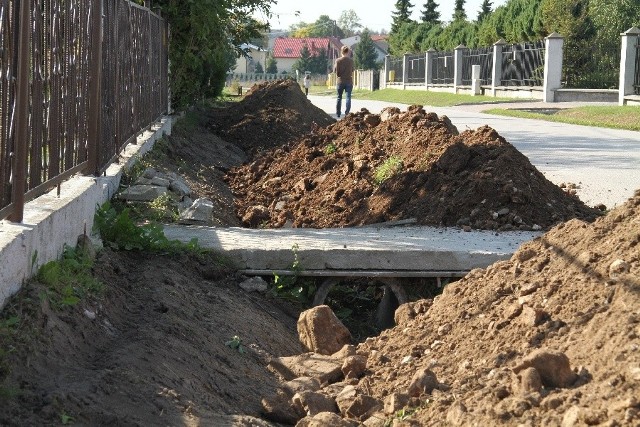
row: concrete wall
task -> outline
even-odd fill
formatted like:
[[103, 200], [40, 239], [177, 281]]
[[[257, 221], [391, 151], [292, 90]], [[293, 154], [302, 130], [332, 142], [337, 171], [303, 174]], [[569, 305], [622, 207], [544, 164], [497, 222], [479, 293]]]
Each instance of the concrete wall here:
[[618, 101], [618, 90], [614, 89], [559, 89], [555, 91], [555, 102], [612, 102], [614, 103]]
[[91, 233], [96, 208], [111, 198], [118, 189], [123, 172], [133, 165], [138, 157], [151, 149], [154, 143], [165, 134], [171, 134], [172, 118], [167, 117], [152, 126], [150, 130], [139, 136], [136, 143], [128, 146], [118, 164], [112, 164], [103, 177], [75, 176], [62, 183], [59, 198], [56, 189], [26, 204], [23, 223], [14, 223], [6, 220], [0, 221], [0, 309], [4, 306], [7, 300], [20, 289], [24, 281], [34, 275], [43, 264], [60, 257], [65, 245], [75, 246], [79, 235], [83, 234], [86, 226], [87, 234]]

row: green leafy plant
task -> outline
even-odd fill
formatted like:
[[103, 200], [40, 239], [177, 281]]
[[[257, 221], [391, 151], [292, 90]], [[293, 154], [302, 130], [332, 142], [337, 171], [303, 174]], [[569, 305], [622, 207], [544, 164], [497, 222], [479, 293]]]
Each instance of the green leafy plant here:
[[330, 143], [325, 147], [324, 153], [327, 155], [329, 155], [335, 153], [337, 150], [336, 144]]
[[149, 212], [150, 219], [155, 221], [168, 220], [174, 221], [178, 219], [179, 215], [178, 207], [176, 202], [169, 193], [167, 193], [158, 197], [149, 203], [150, 214]]
[[54, 307], [60, 309], [66, 306], [74, 306], [84, 297], [91, 295], [99, 295], [103, 290], [103, 285], [91, 275], [91, 269], [93, 261], [85, 255], [83, 251], [65, 245], [62, 256], [60, 260], [51, 261], [41, 266], [36, 277], [42, 283], [47, 287], [41, 297], [48, 299]]
[[239, 353], [243, 354], [247, 352], [242, 344], [241, 339], [236, 335], [230, 340], [226, 342], [225, 341], [225, 345], [233, 349], [236, 349]]
[[274, 274], [274, 284], [271, 290], [274, 295], [282, 298], [302, 303], [310, 303], [317, 288], [313, 279], [306, 279], [302, 280], [299, 275], [303, 270], [298, 255], [299, 246], [295, 243], [292, 247], [294, 261], [289, 269], [294, 273], [292, 275], [282, 276]]
[[382, 184], [386, 180], [390, 178], [401, 171], [403, 167], [403, 163], [402, 159], [396, 156], [391, 156], [380, 165], [376, 170], [374, 174], [374, 182], [378, 185]]
[[65, 413], [67, 412], [62, 412], [60, 416], [61, 422], [63, 425], [67, 425], [71, 423], [74, 419], [73, 417], [67, 414]]

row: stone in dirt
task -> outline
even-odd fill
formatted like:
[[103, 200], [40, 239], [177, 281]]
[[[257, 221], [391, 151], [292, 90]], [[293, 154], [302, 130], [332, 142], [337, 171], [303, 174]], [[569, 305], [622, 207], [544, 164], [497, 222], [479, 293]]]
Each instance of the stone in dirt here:
[[309, 350], [320, 354], [329, 355], [336, 353], [346, 344], [351, 343], [351, 335], [349, 331], [333, 312], [329, 306], [325, 305], [321, 305], [312, 308], [301, 313], [297, 325], [300, 342]]

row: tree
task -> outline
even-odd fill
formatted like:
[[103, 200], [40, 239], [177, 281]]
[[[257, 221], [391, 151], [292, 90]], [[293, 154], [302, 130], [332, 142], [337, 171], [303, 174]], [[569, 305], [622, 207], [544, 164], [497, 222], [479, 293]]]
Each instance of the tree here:
[[314, 74], [327, 74], [328, 69], [329, 65], [329, 61], [327, 49], [321, 47], [316, 54], [312, 56], [309, 70]]
[[338, 20], [338, 26], [343, 30], [345, 37], [350, 37], [354, 35], [358, 29], [362, 28], [359, 17], [353, 9], [342, 11], [342, 12]]
[[465, 0], [455, 0], [455, 6], [454, 11], [453, 20], [465, 20], [466, 18], [466, 13], [464, 8], [465, 2]]
[[314, 23], [302, 26], [298, 26], [296, 30], [292, 32], [291, 36], [298, 38], [321, 37], [331, 37], [344, 38], [344, 32], [337, 26], [336, 22], [327, 15], [321, 15]]
[[264, 70], [262, 64], [260, 62], [256, 62], [255, 65], [254, 72], [260, 74], [264, 73]]
[[172, 101], [176, 108], [182, 108], [204, 97], [214, 97], [222, 94], [227, 72], [235, 62], [241, 44], [259, 36], [268, 26], [251, 18], [257, 11], [269, 17], [271, 5], [275, 0], [203, 0], [186, 2], [178, 0], [154, 0], [154, 7], [159, 7], [170, 26], [169, 56], [171, 61], [171, 85]]
[[292, 66], [292, 69], [297, 70], [301, 73], [303, 73], [306, 71], [310, 71], [312, 60], [311, 61], [312, 56], [310, 50], [305, 43], [300, 51], [300, 57], [296, 60]]
[[271, 74], [277, 74], [278, 72], [277, 66], [277, 62], [275, 58], [271, 56], [270, 55], [267, 59], [266, 68], [266, 73]]
[[491, 14], [492, 10], [492, 6], [493, 2], [489, 0], [483, 0], [483, 2], [480, 10], [477, 17], [477, 22], [480, 23], [488, 16]]
[[354, 59], [355, 67], [359, 69], [369, 70], [372, 69], [377, 69], [377, 55], [374, 43], [370, 36], [369, 32], [366, 30], [360, 34], [360, 42], [356, 46], [354, 50]]
[[423, 9], [421, 19], [423, 23], [439, 24], [441, 23], [440, 18], [440, 12], [437, 11], [438, 5], [434, 0], [429, 0], [423, 5]]
[[403, 23], [411, 22], [410, 15], [411, 17], [411, 9], [413, 6], [409, 0], [397, 0], [395, 4], [396, 9], [392, 14], [392, 20], [391, 33], [396, 32]]

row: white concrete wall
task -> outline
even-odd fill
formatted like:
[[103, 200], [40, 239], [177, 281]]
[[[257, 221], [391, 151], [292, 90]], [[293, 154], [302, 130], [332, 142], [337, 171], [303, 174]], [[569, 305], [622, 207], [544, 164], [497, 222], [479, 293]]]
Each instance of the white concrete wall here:
[[62, 183], [59, 198], [56, 189], [25, 204], [23, 223], [14, 223], [6, 220], [0, 221], [0, 308], [4, 307], [7, 300], [20, 289], [24, 281], [34, 275], [40, 266], [61, 256], [65, 245], [75, 246], [79, 235], [83, 234], [86, 226], [87, 234], [91, 233], [96, 208], [111, 198], [118, 189], [123, 172], [133, 165], [138, 157], [151, 149], [154, 143], [165, 134], [170, 134], [173, 118], [166, 117], [152, 126], [151, 130], [145, 132], [139, 136], [136, 143], [128, 146], [119, 163], [111, 165], [103, 177], [75, 176]]

